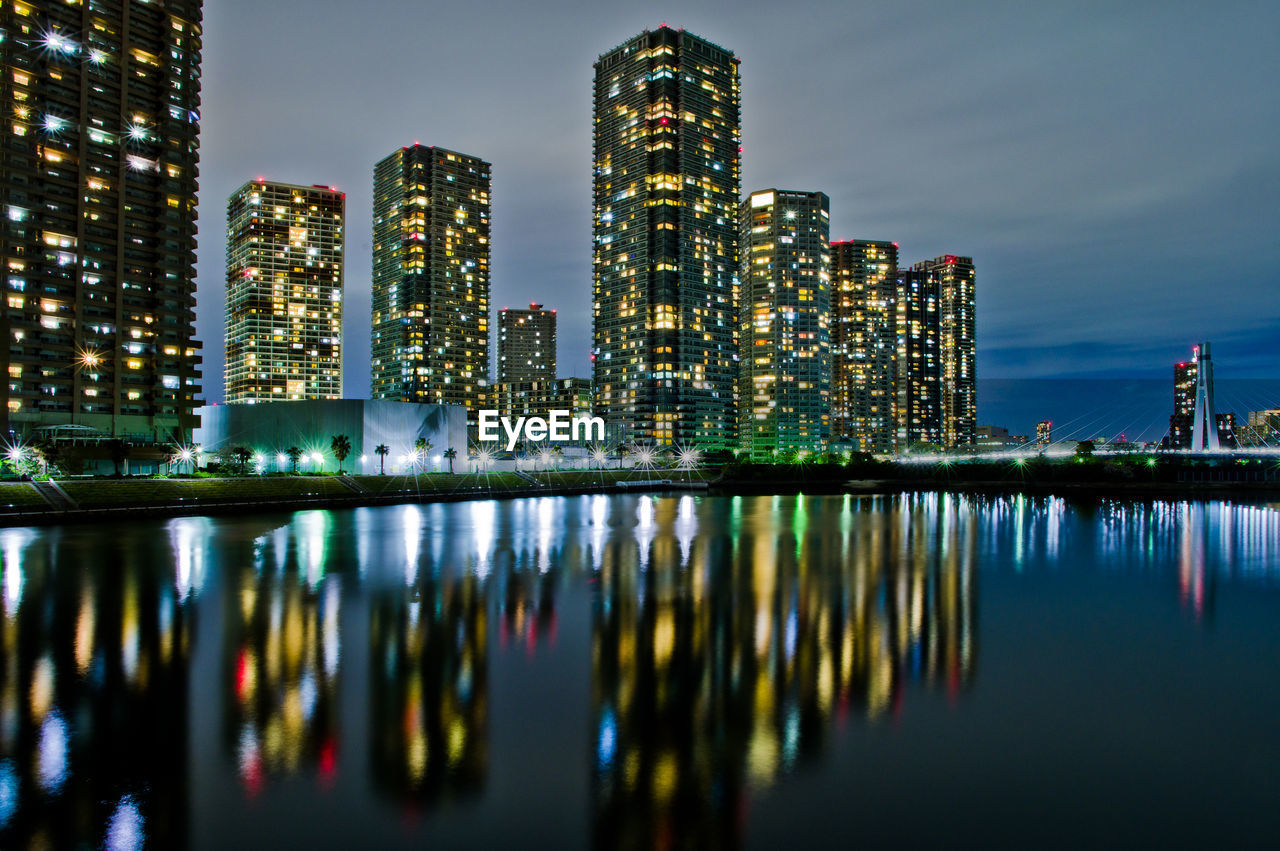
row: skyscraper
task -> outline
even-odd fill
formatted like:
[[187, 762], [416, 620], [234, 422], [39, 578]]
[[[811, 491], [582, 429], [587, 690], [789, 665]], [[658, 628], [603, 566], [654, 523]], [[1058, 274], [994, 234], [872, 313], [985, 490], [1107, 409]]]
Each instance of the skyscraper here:
[[343, 255], [345, 194], [330, 187], [292, 185], [259, 179], [244, 185], [231, 196], [228, 207], [226, 361], [226, 402], [243, 403], [342, 398], [342, 347]]
[[851, 443], [860, 451], [882, 454], [894, 451], [897, 433], [895, 383], [897, 368], [897, 285], [898, 245], [888, 241], [848, 240], [831, 243], [832, 432], [834, 441]]
[[489, 395], [490, 195], [491, 165], [477, 157], [417, 143], [400, 149], [377, 164], [374, 174], [372, 338], [372, 398], [466, 406], [472, 412], [486, 406]]
[[898, 452], [908, 452], [918, 445], [942, 446], [940, 394], [941, 390], [939, 296], [938, 276], [933, 271], [903, 270], [897, 274], [896, 312], [897, 342], [896, 390], [897, 444]]
[[829, 229], [829, 200], [824, 193], [769, 189], [753, 193], [741, 203], [740, 339], [739, 438], [741, 449], [757, 460], [769, 460], [778, 452], [796, 451], [808, 454], [824, 451], [829, 441], [831, 365], [829, 326], [831, 291]]
[[498, 352], [498, 383], [546, 382], [556, 378], [556, 311], [544, 309], [542, 304], [530, 303], [528, 310], [503, 308], [499, 313]]
[[594, 380], [598, 414], [606, 420], [615, 439], [709, 448], [734, 446], [736, 359], [735, 283], [738, 266], [738, 205], [740, 190], [740, 93], [738, 61], [730, 51], [689, 33], [664, 27], [640, 34], [599, 57], [594, 67], [593, 278]]
[[199, 344], [194, 338], [194, 280], [202, 6], [198, 0], [107, 0], [91, 3], [15, 1], [0, 5], [0, 94], [5, 121], [0, 162], [0, 204], [5, 212], [0, 244], [6, 270], [6, 298], [0, 310], [1, 356], [8, 376], [1, 416], [7, 417], [7, 431], [28, 436], [45, 427], [70, 426], [144, 442], [189, 441], [199, 383]]
[[1035, 444], [1038, 449], [1043, 449], [1048, 447], [1052, 442], [1052, 431], [1053, 423], [1049, 420], [1038, 421], [1036, 428], [1036, 437]]
[[1214, 451], [1237, 448], [1235, 415], [1230, 413], [1218, 413], [1215, 409], [1213, 370], [1209, 342], [1192, 347], [1192, 360], [1176, 364], [1174, 368], [1174, 411], [1170, 418], [1170, 428], [1164, 443], [1167, 448], [1200, 451]]
[[973, 446], [977, 417], [976, 390], [975, 271], [972, 258], [953, 255], [945, 255], [913, 265], [914, 270], [935, 273], [938, 281], [939, 350], [940, 360], [940, 414], [942, 443], [947, 448]]
[[1190, 449], [1192, 440], [1192, 428], [1195, 413], [1199, 349], [1197, 345], [1193, 350], [1192, 360], [1174, 364], [1174, 410], [1170, 418], [1168, 441], [1169, 447], [1175, 449]]

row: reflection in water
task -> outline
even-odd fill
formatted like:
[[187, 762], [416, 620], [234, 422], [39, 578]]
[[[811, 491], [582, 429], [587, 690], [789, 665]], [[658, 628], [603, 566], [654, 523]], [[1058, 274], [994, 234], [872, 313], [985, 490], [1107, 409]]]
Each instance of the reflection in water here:
[[[161, 834], [169, 846], [184, 844], [186, 834], [188, 619], [180, 579], [172, 570], [175, 554], [164, 537], [143, 546], [105, 536], [61, 546], [57, 531], [0, 530], [5, 586], [0, 634], [0, 846], [141, 848], [148, 835]], [[169, 531], [176, 536], [186, 521], [173, 521]]]
[[[874, 510], [856, 524], [846, 522], [851, 502], [777, 496], [742, 518], [734, 539], [721, 532], [696, 538], [694, 499], [676, 501], [641, 499], [639, 513], [656, 531], [638, 525], [634, 542], [619, 538], [605, 555], [593, 616], [594, 785], [595, 841], [599, 847], [645, 847], [678, 842], [699, 847], [739, 844], [748, 795], [763, 791], [782, 774], [823, 752], [833, 722], [843, 720], [854, 706], [873, 718], [892, 706], [908, 682], [944, 683], [955, 691], [973, 678], [975, 536], [971, 516], [958, 519], [954, 512], [912, 512], [904, 525], [893, 514]], [[721, 500], [700, 521], [718, 531], [731, 528]], [[647, 565], [637, 554], [652, 537], [653, 559]]]
[[427, 804], [455, 795], [474, 792], [482, 786], [487, 766], [487, 674], [488, 630], [483, 592], [474, 574], [444, 578], [425, 568], [416, 587], [390, 591], [375, 599], [371, 616], [370, 712], [371, 764], [375, 787], [410, 804]]
[[[1154, 577], [1157, 593], [1178, 599], [1197, 623], [1212, 618], [1219, 583], [1277, 583], [1280, 513], [1268, 508], [1209, 503], [1085, 503], [1022, 497], [660, 497], [628, 494], [409, 506], [222, 520], [188, 518], [101, 534], [91, 528], [0, 530], [0, 847], [133, 847], [237, 844], [188, 832], [243, 820], [278, 833], [304, 814], [329, 809], [358, 818], [387, 818], [460, 804], [422, 833], [394, 834], [414, 845], [450, 821], [506, 819], [513, 775], [575, 777], [589, 789], [590, 837], [598, 846], [744, 845], [751, 803], [774, 792], [790, 772], [818, 773], [847, 758], [848, 726], [949, 710], [977, 685], [978, 574], [986, 587], [1052, 572], [1127, 572]], [[525, 761], [542, 730], [530, 718], [565, 726], [583, 750], [557, 772]], [[522, 691], [496, 679], [499, 671], [553, 676], [553, 704], [527, 713]], [[559, 691], [565, 682], [584, 685], [579, 705]]]
[[224, 618], [227, 629], [226, 683], [225, 740], [235, 759], [244, 788], [251, 797], [260, 793], [268, 776], [297, 773], [304, 768], [314, 772], [323, 788], [336, 781], [338, 738], [336, 710], [340, 654], [338, 627], [341, 602], [341, 577], [336, 574], [325, 575], [328, 513], [316, 511], [296, 514], [288, 534], [272, 533], [255, 540], [252, 563], [227, 565], [224, 580], [231, 592]]

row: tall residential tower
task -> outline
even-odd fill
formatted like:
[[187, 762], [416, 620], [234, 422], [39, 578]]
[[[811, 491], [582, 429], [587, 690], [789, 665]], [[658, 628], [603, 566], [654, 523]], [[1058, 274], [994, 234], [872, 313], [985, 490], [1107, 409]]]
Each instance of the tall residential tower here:
[[708, 447], [733, 447], [735, 426], [737, 217], [740, 188], [740, 91], [738, 61], [730, 51], [687, 32], [664, 27], [640, 34], [598, 58], [594, 78], [593, 278], [594, 380], [598, 414], [604, 417], [614, 440]]
[[402, 148], [376, 164], [374, 175], [372, 338], [372, 398], [466, 406], [471, 412], [487, 406], [489, 399], [490, 200], [491, 165], [477, 157], [440, 148], [416, 144]]
[[829, 440], [831, 365], [829, 327], [831, 288], [830, 279], [829, 202], [825, 193], [769, 189], [753, 193], [741, 203], [740, 340], [739, 424], [738, 429], [740, 448], [755, 460], [772, 460], [778, 453], [794, 451], [811, 455], [825, 450]]
[[546, 382], [556, 378], [556, 311], [544, 309], [542, 304], [530, 303], [528, 309], [503, 309], [499, 312], [498, 333], [498, 383]]
[[923, 446], [938, 448], [942, 447], [939, 295], [938, 276], [932, 271], [902, 270], [897, 274], [896, 311], [896, 387], [897, 451], [901, 453]]
[[975, 294], [975, 270], [972, 258], [953, 255], [945, 255], [917, 263], [912, 267], [914, 271], [931, 273], [937, 276], [938, 292], [939, 366], [940, 384], [939, 405], [942, 443], [947, 449], [972, 446], [975, 440], [977, 417], [976, 385]]
[[884, 454], [892, 452], [896, 444], [895, 387], [898, 330], [896, 322], [898, 247], [893, 241], [848, 240], [832, 242], [831, 328], [832, 346], [832, 413], [833, 439], [865, 452]]
[[0, 171], [0, 249], [6, 272], [4, 304], [0, 306], [0, 359], [8, 376], [0, 411], [16, 436], [46, 434], [51, 427], [74, 426], [79, 434], [116, 435], [143, 442], [186, 442], [195, 424], [195, 397], [199, 390], [199, 344], [194, 338], [194, 280], [202, 6], [199, 0], [98, 0], [94, 2], [13, 2], [0, 4], [0, 104], [4, 117]]
[[284, 184], [260, 179], [244, 185], [231, 196], [228, 208], [226, 359], [226, 402], [254, 404], [258, 402], [342, 398], [342, 349], [343, 255], [345, 194], [330, 187]]

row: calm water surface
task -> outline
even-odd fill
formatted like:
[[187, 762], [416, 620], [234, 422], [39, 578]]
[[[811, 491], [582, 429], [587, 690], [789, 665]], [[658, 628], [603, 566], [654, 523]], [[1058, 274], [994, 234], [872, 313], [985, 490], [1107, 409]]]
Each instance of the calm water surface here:
[[869, 845], [1277, 845], [1280, 829], [1280, 512], [1262, 505], [1069, 503], [1021, 498], [716, 497], [624, 495], [406, 506], [228, 519], [187, 518], [131, 525], [0, 530], [3, 582], [0, 634], [0, 847], [550, 847], [796, 847]]

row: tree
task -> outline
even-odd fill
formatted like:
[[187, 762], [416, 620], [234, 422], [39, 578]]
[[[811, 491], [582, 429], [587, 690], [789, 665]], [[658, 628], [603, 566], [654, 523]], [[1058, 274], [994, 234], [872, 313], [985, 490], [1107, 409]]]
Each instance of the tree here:
[[420, 468], [425, 466], [426, 459], [433, 445], [426, 437], [418, 437], [415, 441], [415, 459]]
[[351, 450], [351, 443], [349, 437], [344, 434], [332, 436], [331, 441], [330, 448], [338, 462], [338, 474], [343, 476], [343, 463], [350, 454]]
[[58, 469], [58, 463], [61, 457], [61, 450], [55, 442], [46, 438], [37, 442], [32, 448], [35, 452], [44, 473], [51, 478]]
[[285, 453], [291, 461], [292, 468], [292, 472], [296, 475], [298, 471], [298, 465], [304, 451], [299, 447], [293, 446], [285, 450]]
[[385, 475], [385, 457], [389, 454], [390, 450], [388, 446], [384, 444], [380, 444], [375, 448], [375, 452], [380, 458], [380, 475]]
[[457, 455], [456, 449], [451, 447], [443, 453], [443, 457], [449, 461], [449, 470], [450, 474], [454, 474], [454, 467], [453, 462]]
[[247, 474], [247, 465], [253, 454], [252, 450], [243, 446], [238, 446], [232, 450], [232, 455], [239, 465], [241, 474]]
[[1096, 447], [1094, 441], [1090, 440], [1085, 440], [1077, 443], [1075, 453], [1078, 458], [1092, 458]]
[[116, 476], [121, 476], [121, 467], [127, 459], [128, 453], [128, 444], [123, 440], [119, 438], [110, 440], [109, 445], [110, 458], [113, 463], [115, 470], [114, 472]]

